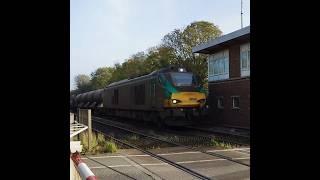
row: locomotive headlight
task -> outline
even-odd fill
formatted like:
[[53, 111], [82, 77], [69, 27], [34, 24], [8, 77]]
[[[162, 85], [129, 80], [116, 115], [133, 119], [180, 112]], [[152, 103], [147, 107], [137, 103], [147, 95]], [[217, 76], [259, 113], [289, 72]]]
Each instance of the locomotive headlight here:
[[175, 99], [173, 99], [171, 100], [172, 104], [177, 104], [181, 102], [182, 101]]

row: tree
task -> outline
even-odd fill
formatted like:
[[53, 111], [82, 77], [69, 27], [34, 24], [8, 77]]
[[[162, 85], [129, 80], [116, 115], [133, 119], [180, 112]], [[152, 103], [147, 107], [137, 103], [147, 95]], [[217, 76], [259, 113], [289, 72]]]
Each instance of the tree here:
[[91, 84], [91, 80], [89, 76], [84, 74], [80, 74], [75, 77], [75, 81], [78, 92], [81, 93], [86, 92], [92, 90]]
[[103, 67], [98, 69], [92, 73], [91, 74], [91, 85], [93, 89], [100, 89], [106, 87], [109, 83], [110, 85], [112, 74], [113, 73], [115, 69], [111, 67]]
[[200, 83], [203, 84], [206, 82], [207, 72], [207, 56], [202, 54], [196, 55], [192, 53], [192, 48], [197, 45], [205, 42], [209, 40], [217, 37], [221, 35], [222, 31], [217, 26], [212, 23], [204, 21], [198, 21], [192, 23], [185, 28], [181, 30], [180, 29], [176, 29], [170, 33], [164, 36], [162, 40], [163, 46], [169, 48], [173, 50], [175, 56], [172, 63], [178, 65], [183, 66], [187, 68], [192, 71], [200, 77]]
[[163, 47], [165, 46], [156, 46], [158, 47], [153, 47], [148, 50], [148, 53], [146, 59], [144, 63], [145, 64], [144, 67], [148, 73], [150, 73], [156, 70], [158, 70], [171, 64], [172, 64], [172, 59], [174, 59], [174, 54], [171, 48]]
[[146, 55], [143, 53], [145, 52], [139, 52], [135, 54], [131, 56], [131, 57], [121, 64], [117, 63], [114, 67], [114, 70], [110, 79], [110, 82], [114, 82], [125, 79], [130, 78], [136, 77], [144, 74], [148, 73], [148, 70], [145, 65]]
[[124, 72], [127, 76], [127, 78], [134, 77], [136, 77], [147, 73], [147, 70], [144, 64], [146, 57], [147, 56], [143, 53], [145, 52], [139, 52], [133, 55], [126, 61], [122, 64], [122, 67]]

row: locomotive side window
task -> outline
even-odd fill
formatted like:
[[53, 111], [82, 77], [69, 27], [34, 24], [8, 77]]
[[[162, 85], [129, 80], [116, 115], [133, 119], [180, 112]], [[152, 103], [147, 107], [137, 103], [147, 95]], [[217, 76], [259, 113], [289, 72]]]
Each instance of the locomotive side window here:
[[135, 104], [137, 105], [141, 105], [145, 104], [145, 84], [140, 84], [142, 85], [135, 86], [134, 88]]
[[152, 79], [150, 82], [150, 96], [155, 97], [155, 84], [156, 86], [155, 82], [156, 83], [155, 80], [156, 79]]
[[112, 101], [112, 104], [118, 104], [119, 93], [118, 89], [114, 89]]
[[240, 109], [240, 97], [238, 96], [232, 96], [232, 109]]

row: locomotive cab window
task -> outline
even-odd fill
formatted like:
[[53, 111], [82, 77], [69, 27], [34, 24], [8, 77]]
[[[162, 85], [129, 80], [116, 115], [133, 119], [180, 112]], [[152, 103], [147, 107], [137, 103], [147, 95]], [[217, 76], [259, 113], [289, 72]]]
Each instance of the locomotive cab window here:
[[195, 87], [198, 83], [197, 84], [197, 79], [195, 77], [192, 73], [170, 73], [171, 78], [174, 85], [175, 86], [188, 86], [195, 85]]
[[238, 96], [232, 96], [232, 109], [240, 109], [240, 97]]

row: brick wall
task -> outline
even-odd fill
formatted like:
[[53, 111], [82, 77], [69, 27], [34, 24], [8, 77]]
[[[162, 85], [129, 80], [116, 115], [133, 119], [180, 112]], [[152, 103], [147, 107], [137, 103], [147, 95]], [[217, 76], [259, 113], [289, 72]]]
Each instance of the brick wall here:
[[[208, 121], [216, 124], [235, 127], [239, 127], [243, 128], [250, 129], [250, 78], [239, 78], [231, 80], [221, 82], [209, 83], [209, 93], [208, 102], [210, 107], [210, 115]], [[231, 96], [240, 96], [240, 109], [232, 109], [232, 100]], [[217, 106], [217, 97], [223, 97], [224, 105], [224, 109], [219, 109]]]

